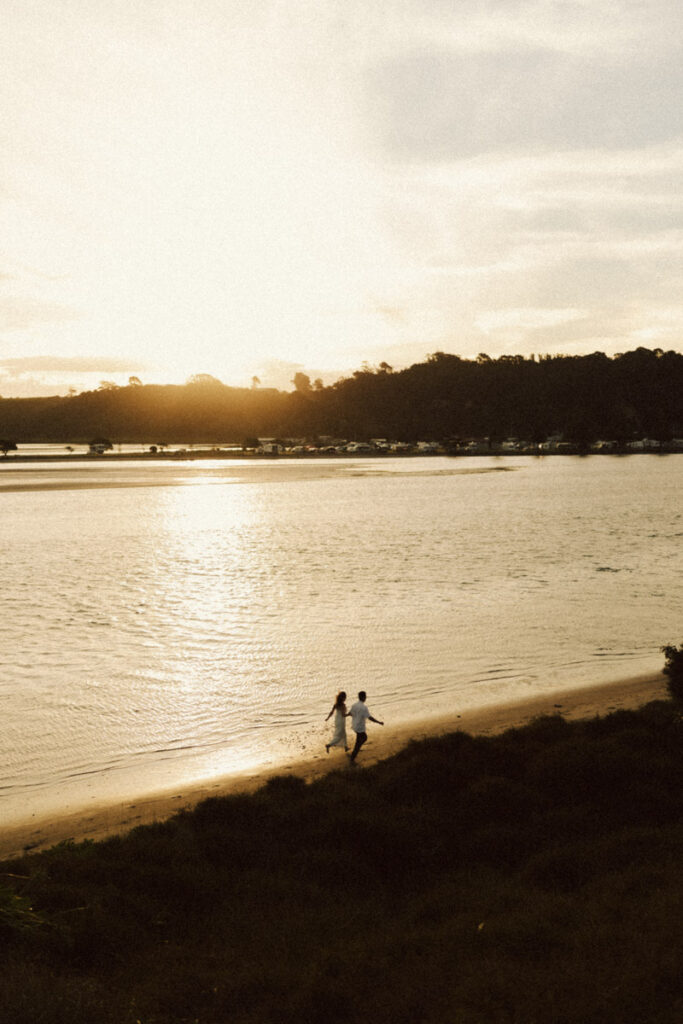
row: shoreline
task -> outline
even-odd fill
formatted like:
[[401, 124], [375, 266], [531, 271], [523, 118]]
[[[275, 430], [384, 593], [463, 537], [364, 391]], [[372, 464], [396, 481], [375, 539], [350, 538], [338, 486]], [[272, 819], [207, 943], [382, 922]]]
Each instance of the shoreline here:
[[317, 461], [324, 459], [353, 460], [445, 457], [451, 459], [466, 459], [488, 457], [571, 457], [580, 456], [621, 457], [633, 455], [670, 455], [683, 454], [683, 449], [668, 447], [656, 450], [622, 449], [607, 451], [574, 449], [570, 451], [507, 450], [495, 449], [473, 452], [444, 450], [436, 452], [411, 451], [329, 452], [298, 452], [260, 453], [238, 449], [199, 447], [195, 449], [182, 449], [152, 452], [148, 451], [92, 453], [87, 451], [42, 454], [14, 453], [0, 458], [0, 467], [10, 467], [14, 463], [91, 463], [131, 461], [187, 462], [208, 460], [264, 461], [276, 460]]
[[[100, 840], [130, 831], [136, 827], [166, 820], [181, 810], [188, 810], [209, 797], [254, 792], [271, 777], [292, 774], [311, 782], [332, 771], [347, 768], [347, 762], [339, 750], [326, 755], [321, 736], [321, 753], [311, 758], [258, 771], [233, 774], [151, 793], [144, 796], [83, 809], [58, 817], [38, 818], [0, 830], [0, 861], [44, 850], [66, 841]], [[661, 672], [601, 684], [554, 692], [511, 703], [497, 704], [392, 728], [373, 725], [358, 765], [368, 766], [391, 757], [412, 742], [460, 731], [478, 735], [491, 735], [525, 725], [540, 716], [560, 714], [569, 720], [587, 719], [624, 709], [636, 709], [653, 700], [667, 699], [666, 678]]]

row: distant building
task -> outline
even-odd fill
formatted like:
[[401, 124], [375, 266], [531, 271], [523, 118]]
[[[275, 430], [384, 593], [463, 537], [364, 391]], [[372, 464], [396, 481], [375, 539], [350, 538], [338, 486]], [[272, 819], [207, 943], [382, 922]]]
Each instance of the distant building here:
[[258, 438], [259, 446], [257, 449], [257, 453], [264, 454], [279, 454], [282, 450], [282, 446], [276, 438]]

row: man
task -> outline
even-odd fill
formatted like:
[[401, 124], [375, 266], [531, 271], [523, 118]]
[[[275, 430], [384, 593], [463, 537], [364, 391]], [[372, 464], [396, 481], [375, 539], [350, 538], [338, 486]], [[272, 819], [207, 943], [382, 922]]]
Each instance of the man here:
[[355, 762], [356, 757], [362, 746], [367, 741], [366, 724], [368, 720], [383, 726], [384, 723], [373, 717], [370, 712], [365, 703], [367, 694], [361, 690], [358, 694], [358, 701], [352, 705], [349, 713], [352, 720], [352, 728], [356, 735], [355, 747], [350, 755], [351, 764]]

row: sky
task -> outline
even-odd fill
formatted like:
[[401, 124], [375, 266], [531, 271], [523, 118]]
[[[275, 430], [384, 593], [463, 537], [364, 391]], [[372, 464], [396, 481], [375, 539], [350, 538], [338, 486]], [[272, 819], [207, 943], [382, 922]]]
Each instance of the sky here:
[[619, 353], [640, 346], [683, 351], [683, 125], [683, 6], [680, 1], [506, 0], [192, 0], [0, 0], [0, 396], [59, 394], [98, 387], [101, 382], [182, 383], [193, 374], [208, 373], [228, 384], [288, 388], [299, 370], [328, 384], [366, 363], [401, 368], [440, 350], [471, 358], [479, 354]]

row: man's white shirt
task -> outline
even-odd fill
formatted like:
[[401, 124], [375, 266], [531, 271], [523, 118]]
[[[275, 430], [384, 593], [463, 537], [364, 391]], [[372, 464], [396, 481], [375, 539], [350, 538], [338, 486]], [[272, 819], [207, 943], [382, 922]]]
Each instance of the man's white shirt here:
[[359, 733], [366, 733], [366, 721], [371, 717], [370, 712], [365, 703], [361, 701], [357, 701], [350, 709], [350, 715], [354, 732]]

